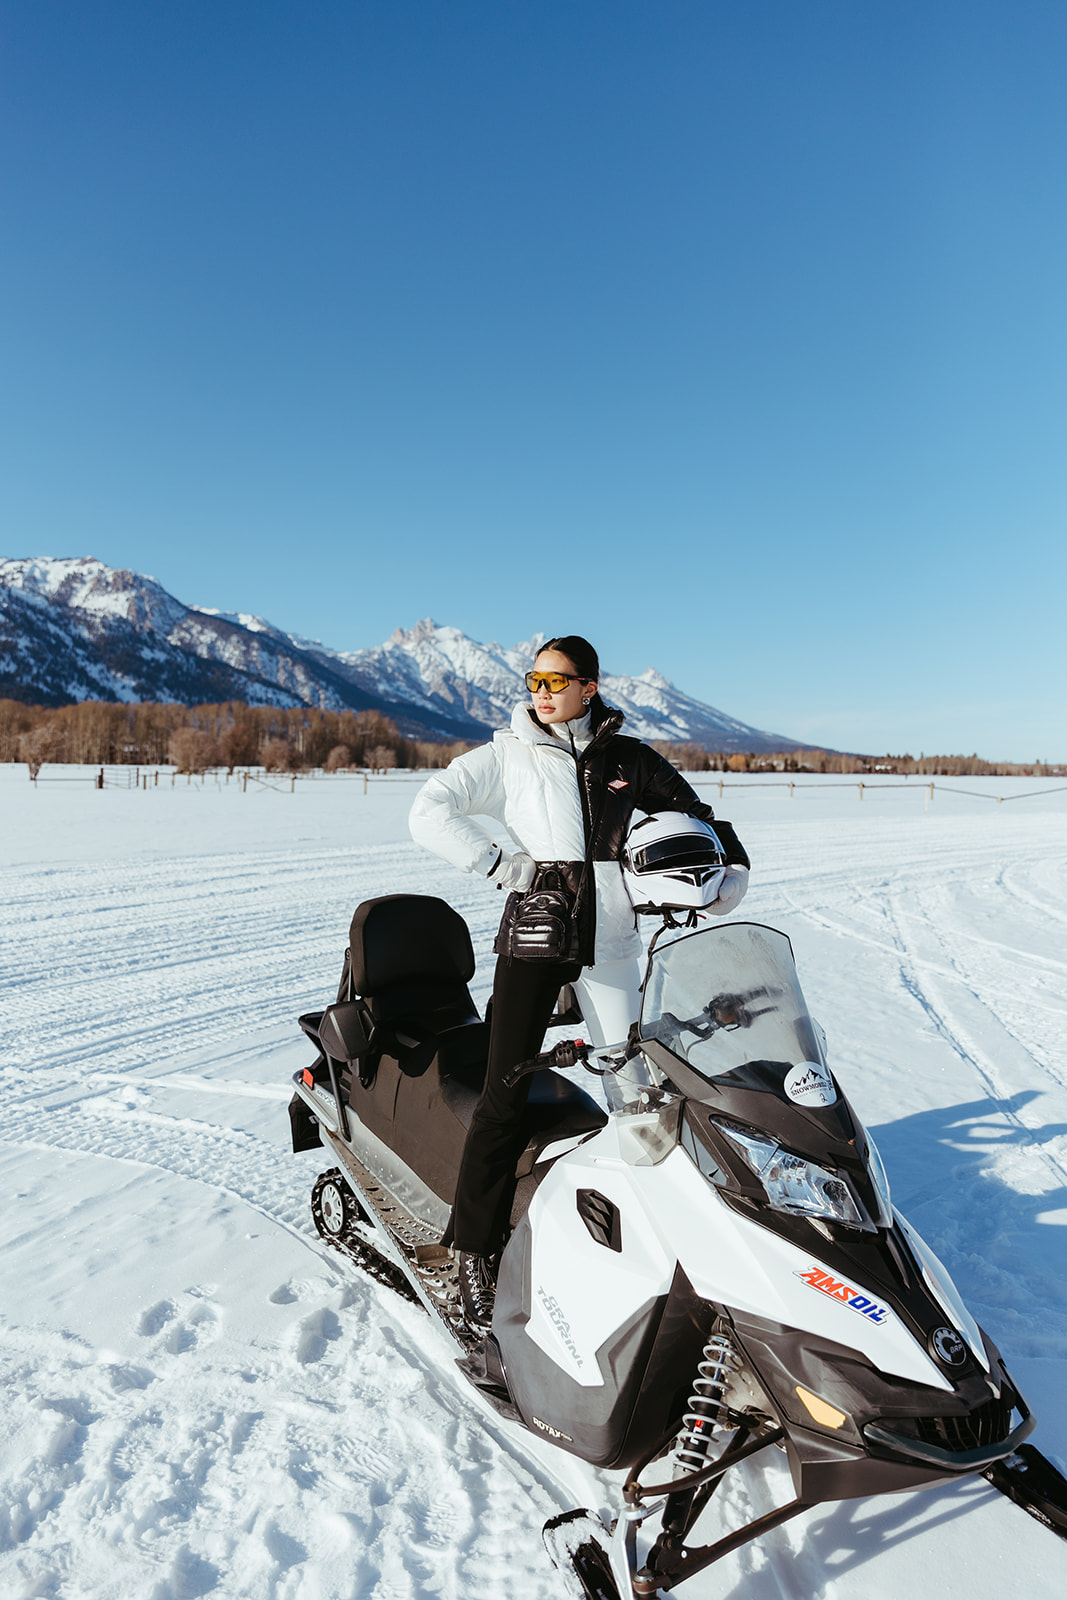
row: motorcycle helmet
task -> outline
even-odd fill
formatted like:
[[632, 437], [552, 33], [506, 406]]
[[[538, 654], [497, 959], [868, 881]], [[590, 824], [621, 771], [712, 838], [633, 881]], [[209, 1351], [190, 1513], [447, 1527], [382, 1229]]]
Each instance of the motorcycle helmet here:
[[666, 910], [701, 910], [716, 901], [725, 873], [726, 857], [720, 841], [710, 825], [681, 812], [661, 812], [632, 823], [620, 857], [626, 890], [636, 913]]

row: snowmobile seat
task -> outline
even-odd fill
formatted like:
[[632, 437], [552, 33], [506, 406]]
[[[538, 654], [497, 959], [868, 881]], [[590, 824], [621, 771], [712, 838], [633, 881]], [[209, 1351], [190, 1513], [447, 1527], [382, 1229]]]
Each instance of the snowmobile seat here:
[[[479, 1016], [468, 987], [475, 970], [474, 952], [466, 922], [450, 905], [435, 897], [397, 893], [361, 903], [353, 917], [341, 998], [361, 997], [376, 1031], [374, 1059], [345, 1074], [348, 1102], [362, 1122], [392, 1147], [442, 1199], [451, 1203], [466, 1133], [484, 1083], [490, 1028]], [[533, 1079], [527, 1116], [528, 1141], [518, 1164], [528, 1169], [541, 1149], [554, 1140], [602, 1127], [606, 1116], [589, 1096], [557, 1074], [544, 1072]]]
[[[475, 970], [475, 958], [467, 924], [455, 910], [437, 897], [397, 894], [362, 902], [353, 916], [350, 932], [349, 976], [352, 989], [367, 1003], [371, 1018], [387, 1040], [392, 1033], [400, 1047], [397, 1056], [404, 1070], [416, 1075], [426, 1070], [440, 1036], [468, 1028], [484, 1029], [468, 987]], [[446, 1050], [459, 1071], [476, 1043], [452, 1038]]]

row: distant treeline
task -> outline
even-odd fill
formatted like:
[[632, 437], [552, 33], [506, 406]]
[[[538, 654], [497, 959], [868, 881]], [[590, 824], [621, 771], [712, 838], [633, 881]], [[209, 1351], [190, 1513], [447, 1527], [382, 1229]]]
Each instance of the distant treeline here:
[[[26, 762], [33, 768], [47, 762], [149, 766], [175, 764], [183, 771], [260, 766], [277, 771], [416, 768], [439, 768], [471, 746], [463, 742], [441, 743], [404, 738], [391, 720], [376, 712], [251, 706], [239, 701], [189, 707], [173, 703], [123, 703], [88, 701], [57, 708], [38, 707], [0, 699], [0, 762]], [[823, 774], [996, 775], [1058, 776], [1067, 773], [1066, 765], [994, 763], [975, 756], [860, 756], [809, 749], [775, 752], [714, 752], [692, 743], [654, 742], [655, 748], [684, 771], [819, 773]]]
[[1067, 776], [1067, 765], [1037, 762], [1018, 764], [986, 761], [976, 755], [934, 756], [888, 755], [881, 757], [845, 754], [817, 749], [770, 752], [710, 752], [697, 745], [653, 741], [655, 748], [683, 771], [770, 772], [837, 774], [884, 774], [946, 776], [980, 775]]
[[222, 765], [232, 771], [235, 767], [264, 766], [274, 770], [439, 767], [470, 746], [464, 743], [442, 744], [404, 738], [391, 720], [374, 711], [332, 711], [306, 707], [286, 708], [252, 706], [239, 702], [189, 707], [171, 703], [122, 703], [87, 701], [58, 708], [37, 707], [0, 699], [0, 761], [65, 762], [98, 765], [124, 764], [143, 766], [174, 764], [189, 772]]

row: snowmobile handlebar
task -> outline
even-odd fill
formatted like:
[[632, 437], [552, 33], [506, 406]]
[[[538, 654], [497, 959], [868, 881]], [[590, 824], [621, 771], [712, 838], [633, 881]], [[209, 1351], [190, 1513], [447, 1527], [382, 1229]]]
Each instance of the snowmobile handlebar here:
[[549, 1050], [510, 1069], [503, 1077], [504, 1087], [513, 1088], [522, 1078], [543, 1070], [570, 1068], [579, 1063], [586, 1064], [592, 1047], [581, 1039], [561, 1041]]

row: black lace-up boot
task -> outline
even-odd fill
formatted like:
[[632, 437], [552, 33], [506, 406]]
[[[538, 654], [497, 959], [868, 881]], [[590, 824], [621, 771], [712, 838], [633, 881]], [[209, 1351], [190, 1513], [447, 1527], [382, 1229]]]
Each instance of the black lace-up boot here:
[[458, 1255], [458, 1272], [462, 1302], [467, 1321], [477, 1329], [488, 1330], [491, 1325], [496, 1288], [496, 1259], [461, 1251]]

